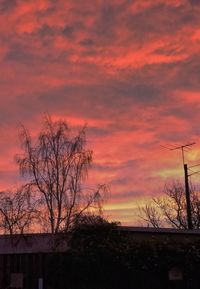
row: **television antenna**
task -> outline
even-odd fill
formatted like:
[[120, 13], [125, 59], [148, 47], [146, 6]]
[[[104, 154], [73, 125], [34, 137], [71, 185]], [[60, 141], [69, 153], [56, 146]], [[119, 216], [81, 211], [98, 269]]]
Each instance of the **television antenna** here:
[[189, 143], [184, 145], [177, 145], [169, 144], [166, 146], [161, 145], [161, 147], [162, 147], [171, 151], [177, 150], [181, 150], [182, 154], [182, 157], [183, 167], [185, 163], [185, 152], [187, 152], [192, 148], [190, 147], [196, 144], [195, 142], [191, 142], [193, 143]]
[[[191, 205], [190, 194], [189, 181], [189, 177], [195, 174], [196, 174], [200, 173], [200, 171], [195, 172], [190, 169], [199, 166], [200, 166], [200, 164], [195, 165], [190, 167], [189, 168], [186, 162], [185, 164], [185, 152], [187, 152], [192, 149], [190, 148], [197, 143], [194, 142], [190, 143], [182, 145], [173, 144], [169, 144], [166, 146], [161, 145], [161, 147], [171, 151], [177, 150], [181, 150], [182, 154], [182, 159], [184, 171], [185, 189], [186, 198], [187, 216], [188, 229], [193, 229], [192, 216]], [[192, 171], [191, 172], [189, 175], [188, 170]]]

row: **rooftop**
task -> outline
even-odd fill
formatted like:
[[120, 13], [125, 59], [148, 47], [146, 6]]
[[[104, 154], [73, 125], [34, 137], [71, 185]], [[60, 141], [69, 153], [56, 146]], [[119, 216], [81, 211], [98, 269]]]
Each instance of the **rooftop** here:
[[[13, 235], [15, 236], [5, 235], [0, 235], [0, 254], [12, 254], [43, 253], [58, 252], [62, 252], [66, 251], [68, 247], [66, 238], [62, 238], [62, 234], [55, 235], [48, 233], [35, 233], [37, 234]], [[129, 233], [131, 233], [137, 237], [137, 240], [149, 240], [153, 236], [158, 238], [156, 239], [164, 238], [172, 241], [176, 239], [179, 240], [187, 239], [188, 241], [193, 240], [193, 238], [200, 240], [200, 229], [190, 230], [163, 228], [156, 228], [134, 227], [130, 227], [122, 226], [119, 230]], [[150, 238], [147, 239], [148, 235]]]

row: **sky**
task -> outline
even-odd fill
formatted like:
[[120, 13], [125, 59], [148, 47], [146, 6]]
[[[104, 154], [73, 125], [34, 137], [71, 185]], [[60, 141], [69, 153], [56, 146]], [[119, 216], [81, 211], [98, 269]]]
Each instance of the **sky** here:
[[72, 126], [79, 127], [87, 123], [87, 135], [88, 145], [94, 152], [94, 162], [89, 178], [90, 185], [105, 183], [109, 185], [110, 192], [104, 206], [106, 216], [112, 220], [117, 220], [126, 225], [138, 224], [138, 206], [148, 202], [152, 196], [161, 196], [164, 183], [173, 178], [182, 178], [181, 151], [169, 151], [160, 146], [176, 145], [197, 142], [186, 156], [187, 163], [194, 164], [200, 162], [200, 11], [200, 0], [37, 0], [0, 0], [0, 152], [0, 190], [14, 186], [19, 182], [19, 172], [13, 156], [21, 150], [18, 136], [20, 124], [24, 124], [35, 136], [40, 129], [44, 113], [50, 113], [54, 119], [62, 118]]

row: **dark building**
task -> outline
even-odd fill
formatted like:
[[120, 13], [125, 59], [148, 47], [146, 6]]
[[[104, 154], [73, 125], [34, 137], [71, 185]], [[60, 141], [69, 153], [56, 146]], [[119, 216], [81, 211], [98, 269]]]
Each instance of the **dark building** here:
[[46, 272], [49, 271], [50, 265], [51, 267], [52, 256], [57, 255], [63, 254], [67, 249], [67, 244], [63, 239], [61, 240], [50, 234], [27, 234], [29, 235], [15, 236], [12, 237], [8, 235], [4, 236], [0, 236], [0, 289], [13, 288], [39, 289], [48, 288], [46, 282]]
[[[105, 287], [101, 289], [131, 288], [142, 289], [195, 289], [200, 288], [200, 230], [186, 230], [164, 229], [121, 227], [119, 230], [124, 237], [129, 240], [130, 247], [122, 259], [125, 265], [116, 267], [116, 268], [111, 277], [115, 279], [119, 278], [121, 283], [114, 288], [109, 287], [110, 283], [105, 281]], [[0, 289], [13, 288], [36, 289], [71, 289], [69, 282], [78, 281], [69, 277], [74, 274], [72, 269], [66, 260], [74, 257], [69, 254], [70, 248], [65, 238], [49, 234], [31, 234], [20, 236], [0, 236]], [[87, 285], [84, 281], [79, 283], [78, 289], [85, 288], [90, 288], [99, 289], [98, 284], [94, 287]], [[83, 265], [79, 267], [75, 264], [74, 268], [81, 269], [83, 274], [87, 275], [86, 270], [90, 270], [94, 268], [85, 268], [84, 262], [81, 261]], [[79, 272], [74, 275], [81, 279]], [[79, 263], [80, 266], [80, 256], [78, 256]], [[101, 267], [106, 267], [104, 263]], [[115, 271], [119, 270], [120, 274]]]

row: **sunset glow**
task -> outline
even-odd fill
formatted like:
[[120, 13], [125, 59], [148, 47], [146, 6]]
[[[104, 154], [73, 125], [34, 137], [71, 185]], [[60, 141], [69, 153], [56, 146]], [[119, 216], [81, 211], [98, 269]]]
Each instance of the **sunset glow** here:
[[138, 216], [137, 207], [153, 195], [157, 196], [162, 193], [162, 187], [169, 178], [182, 178], [182, 165], [181, 152], [164, 150], [161, 146], [171, 144], [178, 145], [190, 142], [197, 142], [186, 156], [188, 161], [192, 164], [200, 163], [200, 0], [114, 0], [110, 1], [98, 0], [41, 0], [15, 1], [1, 0], [0, 5], [0, 57], [1, 67], [0, 90], [0, 135], [0, 189], [10, 188], [21, 182], [13, 156], [21, 150], [18, 137], [20, 124], [24, 124], [34, 135], [40, 130], [44, 114], [49, 113], [53, 119], [65, 119], [71, 125], [77, 127], [87, 124], [87, 146], [94, 151], [94, 163], [88, 179], [91, 186], [102, 183], [108, 183], [111, 192], [105, 204], [105, 215], [126, 225], [138, 224]]

